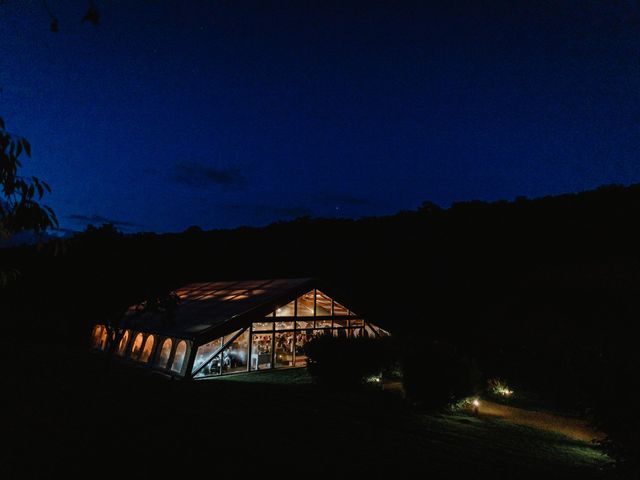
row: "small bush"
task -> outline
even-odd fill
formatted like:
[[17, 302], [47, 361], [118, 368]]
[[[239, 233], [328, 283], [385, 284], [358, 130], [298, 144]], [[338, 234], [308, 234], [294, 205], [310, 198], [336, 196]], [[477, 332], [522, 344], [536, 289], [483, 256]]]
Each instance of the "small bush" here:
[[329, 335], [322, 335], [311, 340], [305, 347], [306, 354], [308, 358], [308, 370], [318, 381], [328, 384], [344, 386], [355, 386], [362, 383], [366, 377], [377, 375], [388, 365], [390, 357], [387, 338], [354, 338], [336, 337]]
[[491, 397], [496, 400], [503, 402], [507, 402], [513, 398], [514, 391], [510, 388], [506, 381], [502, 379], [498, 378], [492, 378], [487, 381], [487, 386], [486, 393]]
[[591, 372], [594, 376], [594, 385], [591, 390], [591, 397], [590, 402], [592, 406], [590, 413], [593, 423], [608, 436], [601, 443], [605, 450], [615, 461], [615, 470], [619, 478], [631, 479], [640, 477], [640, 410], [636, 404], [637, 393], [640, 389], [640, 377], [637, 370], [640, 365], [640, 353], [636, 350], [630, 350], [611, 353], [602, 358], [598, 370]]
[[474, 361], [459, 354], [455, 347], [445, 342], [422, 339], [418, 339], [408, 342], [404, 349], [401, 360], [403, 375], [403, 383], [407, 398], [418, 406], [427, 410], [439, 410], [459, 401], [476, 393], [479, 385], [480, 373]]

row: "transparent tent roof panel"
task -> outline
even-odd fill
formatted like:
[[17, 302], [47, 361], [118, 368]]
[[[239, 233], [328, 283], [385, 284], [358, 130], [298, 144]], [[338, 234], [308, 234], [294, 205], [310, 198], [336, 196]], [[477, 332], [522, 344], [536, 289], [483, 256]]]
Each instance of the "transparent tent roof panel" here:
[[244, 281], [203, 283], [187, 285], [176, 290], [181, 300], [168, 328], [166, 315], [144, 315], [137, 319], [134, 326], [151, 330], [159, 329], [174, 332], [194, 335], [217, 326], [234, 317], [245, 313], [263, 304], [275, 301], [279, 297], [291, 290], [299, 288], [305, 284], [310, 283], [311, 278], [295, 279], [257, 280]]

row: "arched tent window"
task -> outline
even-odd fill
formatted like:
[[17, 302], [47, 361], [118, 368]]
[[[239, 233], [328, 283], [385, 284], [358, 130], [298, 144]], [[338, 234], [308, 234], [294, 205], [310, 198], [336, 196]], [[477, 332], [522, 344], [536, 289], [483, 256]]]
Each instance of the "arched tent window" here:
[[130, 334], [129, 330], [126, 330], [123, 335], [119, 343], [117, 353], [119, 356], [123, 356], [129, 339]]
[[102, 325], [95, 325], [93, 328], [92, 332], [92, 336], [91, 343], [93, 347], [98, 348], [99, 348], [102, 331], [103, 328]]
[[[100, 349], [105, 350], [106, 350], [107, 346], [107, 342], [108, 332], [106, 327], [103, 327], [102, 333], [100, 341]], [[111, 338], [113, 338], [113, 334], [112, 332]]]
[[140, 357], [140, 361], [144, 363], [148, 362], [152, 352], [154, 344], [155, 339], [153, 335], [149, 335], [146, 339], [142, 353]]
[[172, 346], [172, 341], [169, 337], [163, 342], [158, 359], [155, 366], [162, 368], [167, 368], [167, 365], [169, 358]]
[[143, 340], [143, 334], [139, 332], [136, 336], [131, 350], [130, 357], [131, 358], [137, 361], [139, 357], [141, 352]]
[[186, 354], [186, 350], [187, 346], [185, 341], [181, 340], [178, 344], [175, 351], [173, 362], [171, 368], [172, 371], [179, 373], [181, 372], [184, 361]]
[[105, 349], [107, 341], [107, 329], [102, 325], [96, 325], [93, 330], [92, 337], [92, 345], [96, 348], [103, 350]]

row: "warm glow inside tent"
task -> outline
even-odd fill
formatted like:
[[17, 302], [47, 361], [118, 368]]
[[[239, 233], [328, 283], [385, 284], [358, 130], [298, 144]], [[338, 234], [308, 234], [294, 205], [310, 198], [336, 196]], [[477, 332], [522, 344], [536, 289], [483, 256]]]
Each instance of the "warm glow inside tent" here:
[[[124, 318], [122, 330], [118, 332], [115, 354], [121, 358], [141, 364], [173, 376], [198, 379], [243, 372], [282, 368], [302, 367], [306, 365], [305, 344], [315, 336], [326, 334], [353, 338], [363, 336], [375, 337], [389, 335], [386, 331], [366, 321], [334, 298], [324, 293], [312, 278], [244, 281], [225, 281], [191, 284], [176, 290], [179, 300], [177, 307], [169, 313], [153, 313], [136, 314], [133, 308]], [[105, 325], [95, 325], [92, 334], [92, 345], [95, 349], [106, 350], [108, 335]]]

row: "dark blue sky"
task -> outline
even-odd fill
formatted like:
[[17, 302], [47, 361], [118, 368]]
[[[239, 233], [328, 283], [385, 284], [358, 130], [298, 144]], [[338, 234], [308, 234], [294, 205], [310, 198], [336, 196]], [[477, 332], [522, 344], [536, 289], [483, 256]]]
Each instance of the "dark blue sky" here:
[[535, 196], [594, 188], [600, 184], [640, 182], [640, 9], [636, 2], [433, 2], [266, 1], [100, 1], [102, 20], [97, 28], [79, 22], [87, 3], [81, 0], [48, 1], [60, 21], [60, 33], [49, 32], [47, 14], [38, 0], [0, 4], [0, 111], [9, 129], [30, 139], [35, 153], [26, 170], [47, 180], [55, 191], [49, 198], [64, 228], [76, 229], [110, 219], [124, 230], [178, 231], [195, 224], [208, 229], [260, 224], [301, 215], [355, 217], [414, 209], [427, 199], [445, 206], [454, 201]]

